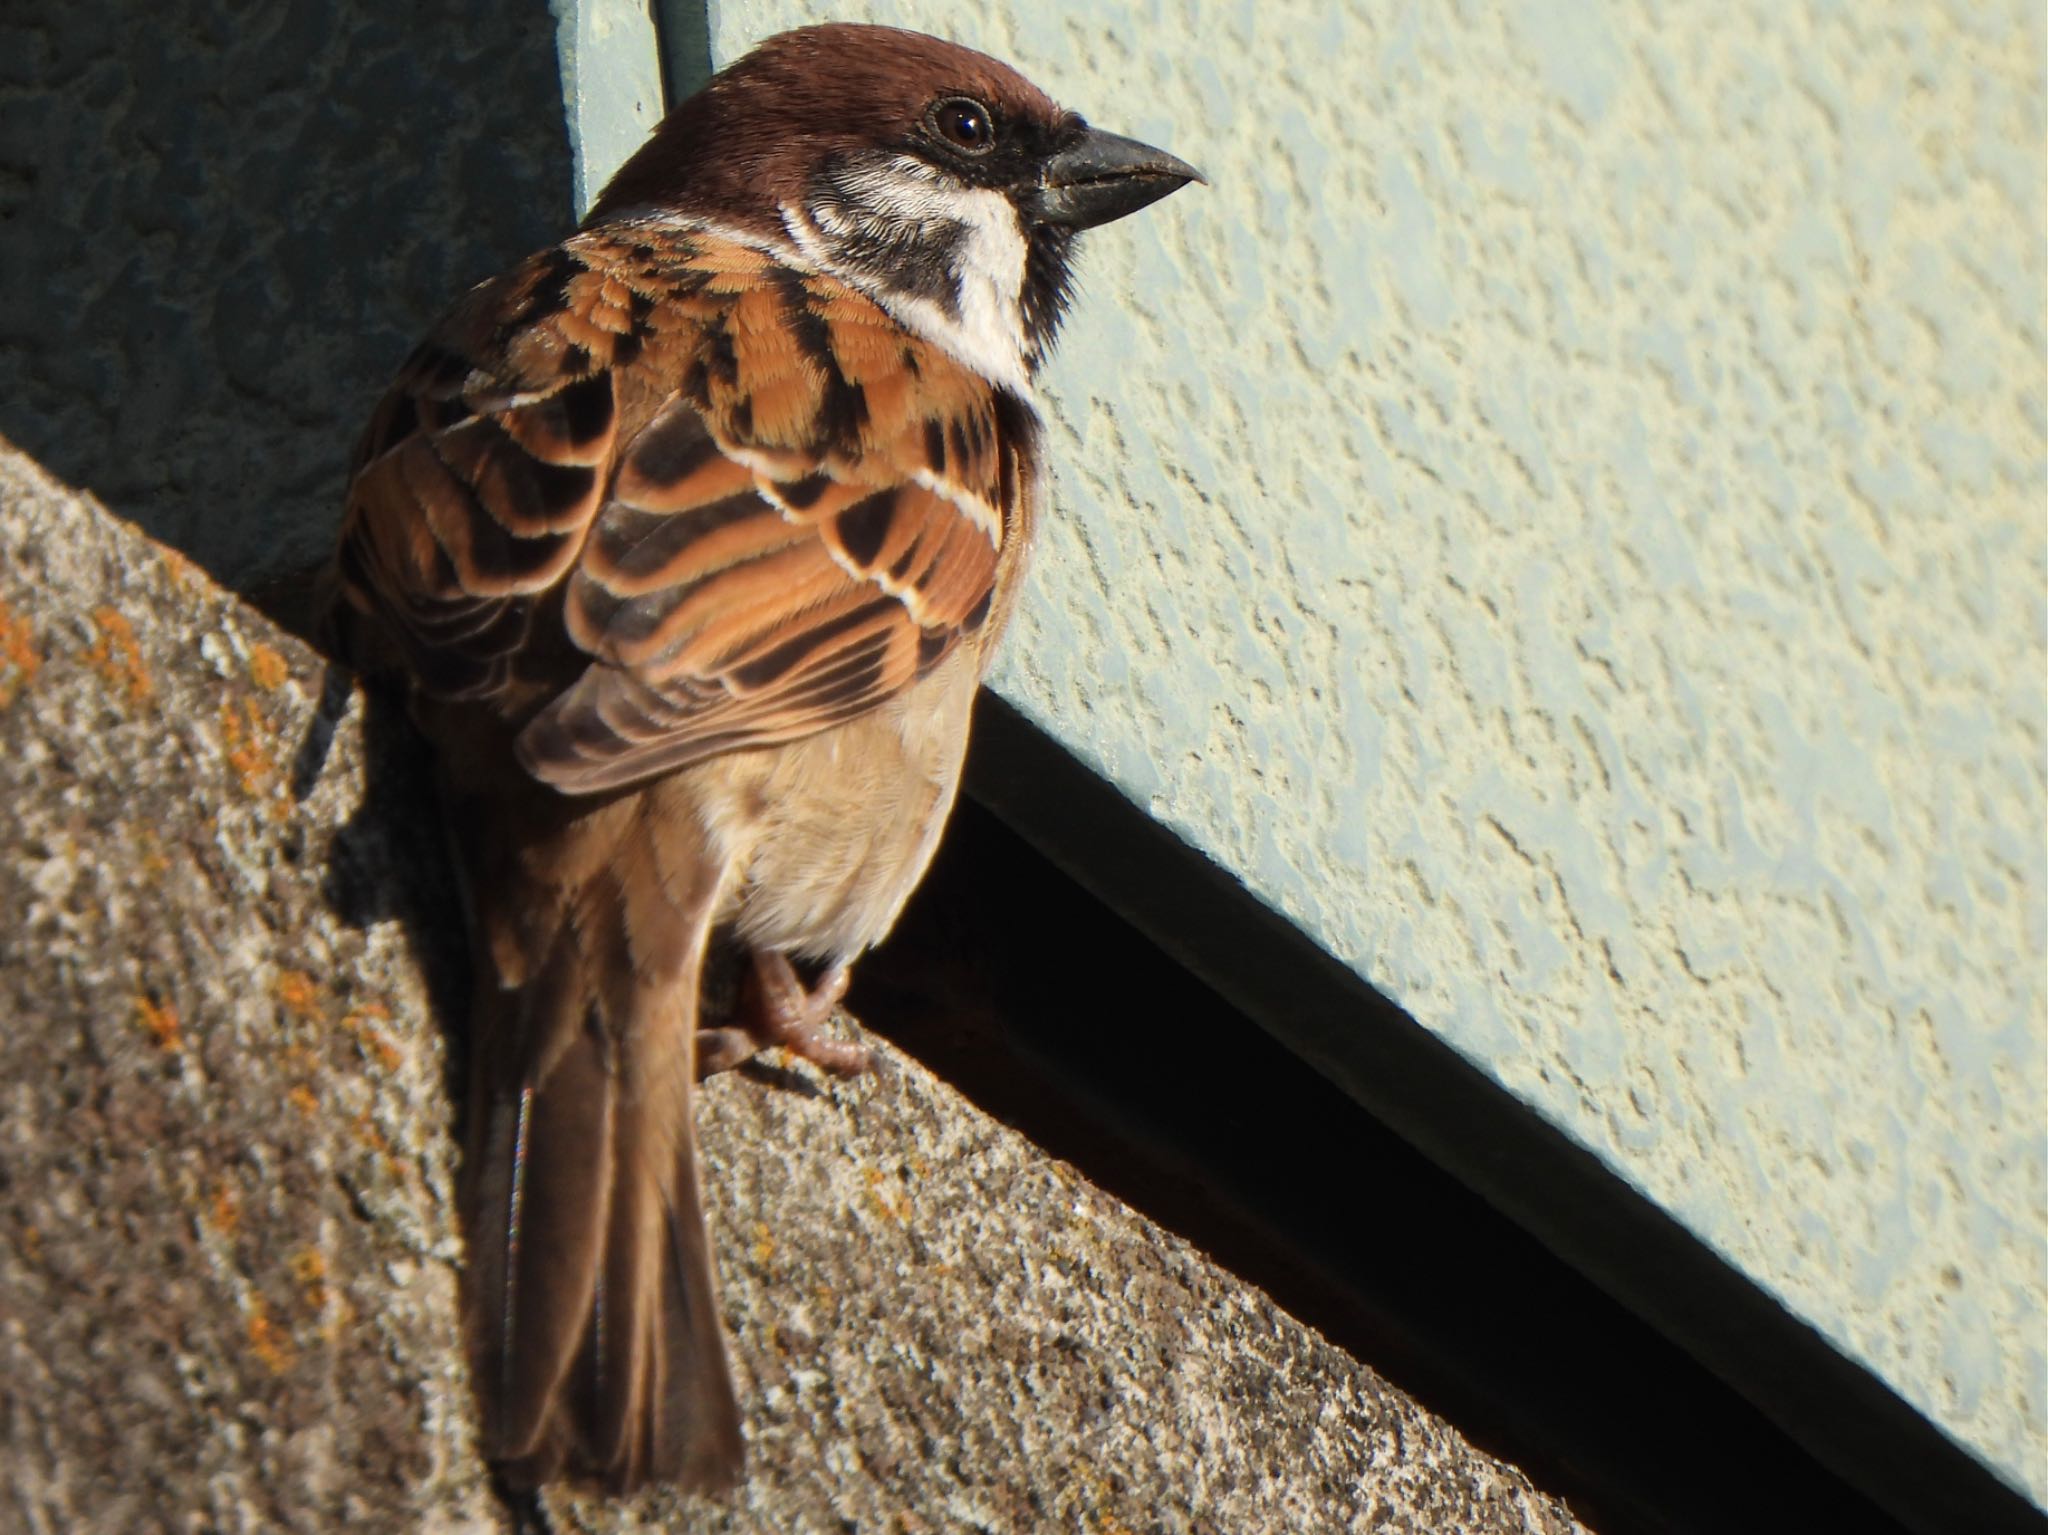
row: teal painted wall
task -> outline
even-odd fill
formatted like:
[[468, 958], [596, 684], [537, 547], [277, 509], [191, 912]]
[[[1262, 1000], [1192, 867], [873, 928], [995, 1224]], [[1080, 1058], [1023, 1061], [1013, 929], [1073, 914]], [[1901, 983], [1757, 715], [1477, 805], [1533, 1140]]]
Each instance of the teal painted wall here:
[[[847, 4], [834, 14], [921, 27], [1000, 54], [1100, 123], [1167, 144], [1214, 180], [1090, 241], [1083, 298], [1044, 391], [1057, 469], [1042, 558], [996, 685], [1158, 818], [1195, 843], [2031, 1493], [2047, 1501], [2045, 863], [2043, 15], [2030, 4], [1228, 4]], [[790, 0], [733, 0], [708, 7], [714, 61], [816, 13]]]

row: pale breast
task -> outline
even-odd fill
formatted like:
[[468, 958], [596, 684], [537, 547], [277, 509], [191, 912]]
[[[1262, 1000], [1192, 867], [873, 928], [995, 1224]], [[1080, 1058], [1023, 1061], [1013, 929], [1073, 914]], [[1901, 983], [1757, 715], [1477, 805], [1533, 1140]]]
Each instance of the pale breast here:
[[888, 703], [850, 722], [784, 746], [732, 754], [685, 770], [656, 790], [686, 800], [737, 871], [728, 919], [747, 943], [825, 962], [848, 961], [885, 936], [933, 855], [956, 793], [979, 671], [975, 650], [964, 646]]

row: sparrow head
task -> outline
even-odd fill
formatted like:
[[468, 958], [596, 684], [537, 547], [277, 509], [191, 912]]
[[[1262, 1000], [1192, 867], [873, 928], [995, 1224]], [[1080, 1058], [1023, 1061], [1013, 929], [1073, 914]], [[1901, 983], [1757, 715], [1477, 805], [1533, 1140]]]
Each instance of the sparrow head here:
[[588, 221], [670, 211], [712, 219], [777, 244], [868, 293], [909, 327], [934, 339], [996, 382], [1023, 387], [1047, 354], [1070, 298], [1077, 231], [1133, 213], [1201, 176], [1192, 166], [1161, 150], [1091, 127], [999, 60], [919, 33], [874, 26], [829, 23], [771, 37], [675, 109], [605, 190]]

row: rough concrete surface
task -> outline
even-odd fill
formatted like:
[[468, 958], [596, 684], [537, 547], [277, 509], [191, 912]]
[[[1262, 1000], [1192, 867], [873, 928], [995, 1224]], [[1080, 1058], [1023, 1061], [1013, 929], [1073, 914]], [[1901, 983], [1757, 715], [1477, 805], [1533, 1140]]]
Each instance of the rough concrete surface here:
[[[365, 729], [361, 696], [323, 683], [322, 662], [171, 555], [9, 450], [0, 454], [0, 1016], [0, 1526], [27, 1532], [492, 1529], [502, 1521], [475, 1455], [453, 1316], [461, 1245], [451, 1225], [451, 1111], [433, 999], [460, 995], [450, 898], [422, 777], [404, 735]], [[556, 1501], [564, 1528], [806, 1532], [1573, 1532], [1563, 1508], [1197, 1254], [972, 1109], [910, 1060], [885, 1048], [879, 1074], [851, 1084], [727, 1075], [702, 1102], [709, 1199], [752, 1456], [749, 1484], [729, 1506]]]
[[[2048, 1503], [2048, 620], [2048, 420], [2042, 358], [2048, 301], [2048, 12], [2035, 0], [1499, 0], [845, 0], [833, 14], [933, 30], [1013, 60], [1069, 106], [1188, 157], [1211, 181], [1084, 239], [1081, 298], [1046, 380], [1055, 505], [995, 686], [1141, 806], [1206, 853], [2001, 1470]], [[817, 13], [810, 0], [719, 0], [709, 7], [717, 62]]]

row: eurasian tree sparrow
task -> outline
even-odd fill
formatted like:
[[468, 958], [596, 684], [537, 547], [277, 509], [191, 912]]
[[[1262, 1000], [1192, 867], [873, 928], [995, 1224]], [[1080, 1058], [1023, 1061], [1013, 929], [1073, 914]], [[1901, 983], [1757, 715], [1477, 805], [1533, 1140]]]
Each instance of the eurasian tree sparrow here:
[[[413, 716], [432, 743], [468, 906], [476, 975], [464, 1202], [469, 1248], [466, 1323], [488, 1454], [515, 1487], [567, 1475], [622, 1491], [659, 1478], [711, 1489], [737, 1480], [743, 1455], [694, 1171], [692, 1084], [772, 1042], [849, 1071], [864, 1057], [822, 1031], [852, 961], [885, 934], [927, 865], [956, 792], [973, 696], [1019, 592], [1043, 476], [1032, 384], [1066, 309], [1076, 231], [1128, 215], [1199, 177], [1174, 156], [1090, 127], [1001, 63], [961, 47], [895, 29], [829, 24], [773, 37], [678, 107], [610, 183], [578, 233], [468, 293], [411, 355], [360, 446], [335, 565], [337, 639], [363, 668], [404, 679]], [[699, 1034], [702, 969], [714, 930], [732, 932], [752, 958], [741, 1026]]]

